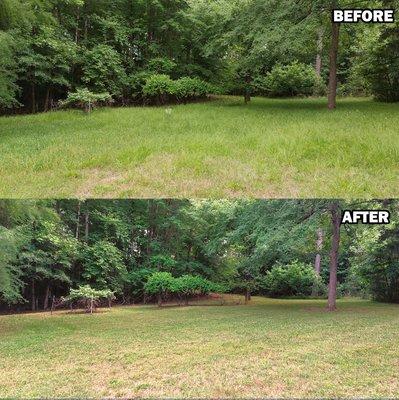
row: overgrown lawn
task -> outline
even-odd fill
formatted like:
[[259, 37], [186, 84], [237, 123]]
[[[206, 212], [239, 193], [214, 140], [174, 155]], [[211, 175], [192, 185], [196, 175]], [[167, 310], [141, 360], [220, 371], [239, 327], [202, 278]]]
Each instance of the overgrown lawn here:
[[225, 97], [211, 102], [173, 106], [170, 113], [163, 107], [112, 108], [97, 110], [90, 117], [79, 111], [64, 111], [37, 115], [0, 118], [0, 197], [179, 197], [373, 197], [399, 197], [399, 105], [378, 103], [368, 99], [343, 99], [338, 102], [338, 109], [333, 112], [327, 111], [324, 99], [305, 99], [281, 100], [256, 98], [246, 107], [241, 98]]

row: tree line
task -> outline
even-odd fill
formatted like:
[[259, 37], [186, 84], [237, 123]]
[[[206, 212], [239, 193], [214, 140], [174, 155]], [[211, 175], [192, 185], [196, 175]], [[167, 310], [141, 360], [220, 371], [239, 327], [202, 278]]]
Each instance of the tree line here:
[[298, 95], [328, 95], [328, 107], [335, 108], [337, 94], [373, 95], [382, 101], [399, 101], [398, 46], [399, 24], [332, 24], [330, 14], [333, 8], [365, 7], [398, 8], [398, 0], [361, 1], [339, 0], [249, 0], [1, 0], [0, 8], [0, 113], [48, 111], [67, 100], [66, 104], [104, 100], [110, 100], [119, 105], [184, 101], [209, 93], [242, 94], [247, 103], [254, 94], [277, 96]]
[[[249, 201], [133, 200], [71, 200], [33, 201], [1, 200], [0, 205], [0, 303], [3, 310], [45, 310], [51, 308], [54, 301], [72, 294], [79, 289], [101, 291], [115, 298], [117, 302], [127, 304], [146, 301], [161, 303], [166, 300], [176, 298], [183, 303], [194, 296], [212, 293], [241, 293], [248, 302], [253, 294], [277, 297], [326, 297], [329, 310], [335, 310], [337, 296], [348, 295], [369, 297], [379, 301], [399, 302], [398, 201], [368, 201], [347, 203], [334, 200], [253, 200]], [[390, 209], [393, 221], [388, 225], [341, 225], [342, 210], [347, 208]]]

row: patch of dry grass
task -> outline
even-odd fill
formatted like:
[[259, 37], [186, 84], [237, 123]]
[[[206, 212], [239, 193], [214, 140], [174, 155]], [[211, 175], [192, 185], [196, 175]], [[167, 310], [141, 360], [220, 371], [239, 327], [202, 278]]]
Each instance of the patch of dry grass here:
[[[356, 300], [340, 300], [337, 313], [325, 313], [325, 301], [311, 300], [277, 300], [254, 298], [250, 305], [210, 307], [205, 305], [193, 307], [166, 307], [161, 309], [151, 306], [118, 307], [96, 315], [70, 314], [64, 312], [7, 316], [0, 316], [0, 397], [191, 397], [399, 397], [399, 306]], [[237, 304], [237, 299], [230, 299], [229, 304]]]

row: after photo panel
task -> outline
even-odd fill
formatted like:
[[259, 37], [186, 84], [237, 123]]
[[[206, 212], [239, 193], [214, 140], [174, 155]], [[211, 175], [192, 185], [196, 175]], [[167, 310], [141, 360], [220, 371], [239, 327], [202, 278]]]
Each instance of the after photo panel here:
[[0, 398], [270, 398], [396, 397], [399, 393], [398, 367], [399, 237], [399, 200], [199, 200], [150, 199], [142, 200], [0, 200], [0, 365]]

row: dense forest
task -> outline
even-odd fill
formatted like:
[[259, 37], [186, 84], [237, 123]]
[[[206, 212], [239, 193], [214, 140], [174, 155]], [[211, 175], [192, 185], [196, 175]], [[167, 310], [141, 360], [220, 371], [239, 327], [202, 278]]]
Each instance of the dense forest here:
[[[235, 201], [143, 200], [85, 200], [24, 201], [4, 200], [0, 202], [0, 295], [3, 310], [48, 309], [53, 301], [81, 288], [89, 290], [107, 291], [120, 303], [163, 301], [183, 293], [186, 299], [194, 295], [216, 292], [242, 294], [249, 301], [253, 293], [274, 297], [326, 297], [334, 294], [326, 288], [336, 277], [338, 282], [336, 290], [338, 296], [349, 295], [369, 297], [379, 301], [399, 302], [399, 226], [397, 217], [399, 201], [368, 201], [347, 203], [333, 200], [239, 200]], [[390, 209], [393, 221], [388, 225], [340, 225], [342, 209]]]
[[66, 105], [101, 103], [117, 105], [184, 102], [203, 97], [210, 93], [245, 95], [246, 102], [253, 95], [276, 96], [329, 95], [329, 108], [334, 108], [336, 91], [342, 95], [372, 95], [381, 101], [399, 101], [399, 24], [332, 24], [330, 16], [332, 8], [379, 8], [394, 8], [398, 6], [398, 0], [351, 1], [347, 0], [79, 0], [0, 0], [0, 113], [48, 111]]

